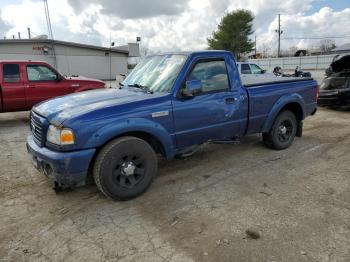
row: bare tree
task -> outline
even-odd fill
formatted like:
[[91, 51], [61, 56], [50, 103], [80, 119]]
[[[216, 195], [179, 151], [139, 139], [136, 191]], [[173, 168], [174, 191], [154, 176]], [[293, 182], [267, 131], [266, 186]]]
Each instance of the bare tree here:
[[272, 50], [271, 46], [268, 45], [264, 43], [261, 48], [263, 57], [266, 58], [264, 57], [269, 57], [271, 54], [271, 48]]
[[298, 50], [298, 47], [294, 46], [291, 46], [289, 49], [288, 55], [290, 56], [294, 56]]
[[327, 53], [328, 52], [336, 47], [335, 42], [334, 40], [328, 39], [322, 39], [319, 43], [319, 47], [321, 52], [323, 53]]

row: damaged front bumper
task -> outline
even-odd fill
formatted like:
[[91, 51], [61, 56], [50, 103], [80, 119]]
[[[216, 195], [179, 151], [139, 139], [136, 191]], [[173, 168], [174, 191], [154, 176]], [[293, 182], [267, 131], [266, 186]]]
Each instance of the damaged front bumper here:
[[333, 90], [321, 91], [317, 102], [320, 106], [342, 105], [350, 104], [350, 89], [346, 89], [348, 90]]
[[27, 152], [31, 155], [33, 164], [37, 170], [44, 174], [51, 179], [58, 185], [62, 187], [80, 186], [85, 185], [89, 169], [90, 163], [95, 153], [96, 149], [90, 149], [78, 151], [70, 152], [59, 152], [51, 150], [45, 147], [39, 147], [35, 142], [31, 134], [27, 139]]

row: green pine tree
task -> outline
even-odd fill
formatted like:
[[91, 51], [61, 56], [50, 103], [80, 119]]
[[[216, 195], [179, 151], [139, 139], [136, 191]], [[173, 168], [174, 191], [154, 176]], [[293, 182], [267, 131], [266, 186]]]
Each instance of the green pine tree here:
[[210, 50], [211, 49], [232, 51], [238, 60], [244, 53], [253, 51], [254, 43], [248, 37], [253, 34], [253, 25], [254, 15], [248, 10], [236, 10], [225, 15], [222, 19], [217, 29], [210, 38], [207, 39]]

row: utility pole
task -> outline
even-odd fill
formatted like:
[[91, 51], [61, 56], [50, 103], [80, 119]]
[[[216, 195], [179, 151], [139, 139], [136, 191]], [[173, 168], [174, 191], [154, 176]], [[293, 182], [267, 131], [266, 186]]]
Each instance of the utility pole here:
[[256, 34], [255, 37], [255, 60], [257, 57], [257, 45]]
[[280, 57], [280, 49], [281, 45], [280, 47], [281, 34], [284, 32], [281, 30], [280, 15], [279, 13], [278, 16], [278, 29], [274, 31], [278, 33], [278, 48], [277, 57]]
[[109, 80], [110, 88], [112, 88], [111, 80], [112, 78], [112, 52], [111, 53], [112, 49], [112, 46], [114, 46], [114, 41], [112, 44], [111, 35], [111, 31], [110, 33], [110, 39], [109, 43], [110, 43], [109, 49], [110, 47], [109, 54], [109, 71], [110, 69], [109, 74]]
[[48, 0], [43, 0], [44, 4], [45, 12], [46, 20], [48, 29], [49, 37], [52, 41], [53, 39], [53, 35], [52, 30], [50, 17], [48, 4], [47, 1]]
[[29, 27], [27, 28], [28, 34], [28, 39], [31, 39], [31, 32]]
[[19, 31], [18, 34], [18, 39], [21, 39], [21, 35]]
[[49, 37], [51, 40], [51, 47], [54, 61], [54, 65], [56, 69], [57, 67], [57, 61], [55, 49], [53, 36], [51, 24], [49, 9], [48, 5], [47, 0], [43, 0], [45, 12], [46, 20], [48, 29]]

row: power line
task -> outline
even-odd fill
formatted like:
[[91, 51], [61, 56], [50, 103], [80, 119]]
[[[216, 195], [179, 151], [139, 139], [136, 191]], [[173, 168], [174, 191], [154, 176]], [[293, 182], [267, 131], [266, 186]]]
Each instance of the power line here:
[[335, 39], [350, 38], [350, 35], [346, 35], [348, 36], [335, 36], [319, 37], [285, 37], [280, 40], [285, 40], [302, 39], [308, 39], [312, 40], [323, 39]]

